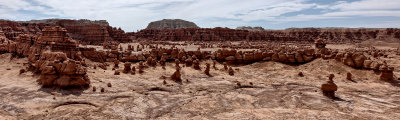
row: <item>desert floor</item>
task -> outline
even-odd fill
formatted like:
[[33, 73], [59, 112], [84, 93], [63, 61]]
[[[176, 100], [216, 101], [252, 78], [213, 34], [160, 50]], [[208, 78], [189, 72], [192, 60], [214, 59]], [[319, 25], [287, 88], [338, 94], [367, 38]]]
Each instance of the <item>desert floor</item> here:
[[[201, 62], [202, 70], [196, 70], [191, 67], [183, 67], [182, 73], [183, 83], [177, 83], [169, 79], [175, 70], [174, 63], [169, 62], [164, 70], [161, 66], [144, 68], [144, 73], [114, 75], [114, 71], [110, 67], [106, 70], [89, 68], [88, 73], [91, 80], [91, 87], [87, 88], [62, 89], [56, 88], [42, 88], [38, 82], [39, 76], [29, 72], [19, 74], [20, 69], [25, 68], [23, 63], [27, 61], [27, 58], [10, 58], [11, 54], [1, 54], [0, 59], [0, 119], [110, 119], [225, 119], [229, 120], [236, 119], [347, 119], [400, 119], [400, 84], [384, 82], [379, 80], [379, 74], [371, 70], [359, 70], [344, 65], [334, 60], [317, 59], [309, 63], [298, 65], [288, 65], [276, 62], [261, 62], [239, 66], [233, 66], [236, 75], [230, 76], [221, 63], [217, 64], [217, 69], [211, 68], [211, 76], [207, 76], [203, 72], [205, 68], [205, 63], [213, 63], [209, 60]], [[340, 87], [336, 93], [337, 99], [331, 99], [322, 95], [320, 86], [327, 81], [329, 73], [335, 75], [334, 81]], [[395, 67], [395, 76], [400, 76], [400, 56], [393, 55], [386, 58], [389, 65]], [[352, 72], [354, 81], [346, 80], [346, 72]], [[297, 76], [299, 72], [304, 72], [304, 77]], [[123, 63], [121, 62], [118, 70], [123, 70]], [[104, 93], [99, 92], [102, 87], [106, 89]], [[97, 88], [96, 92], [91, 91], [93, 86]], [[88, 60], [89, 65], [97, 64]], [[113, 87], [107, 87], [107, 83], [111, 83]], [[163, 84], [164, 79], [168, 84]], [[138, 62], [132, 65], [138, 66]]]

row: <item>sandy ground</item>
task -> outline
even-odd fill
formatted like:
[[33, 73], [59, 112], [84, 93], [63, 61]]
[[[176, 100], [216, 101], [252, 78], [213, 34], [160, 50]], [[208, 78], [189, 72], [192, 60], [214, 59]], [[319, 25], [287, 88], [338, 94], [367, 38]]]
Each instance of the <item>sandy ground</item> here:
[[[110, 67], [106, 70], [90, 68], [88, 73], [93, 86], [97, 87], [97, 91], [93, 92], [91, 86], [88, 90], [82, 88], [65, 90], [54, 88], [41, 88], [37, 81], [38, 77], [30, 72], [19, 74], [19, 69], [24, 68], [22, 63], [28, 60], [24, 58], [10, 60], [10, 54], [2, 54], [0, 58], [0, 119], [97, 119], [220, 119], [224, 120], [241, 119], [348, 119], [386, 119], [391, 120], [400, 119], [400, 85], [396, 83], [390, 83], [379, 81], [379, 75], [370, 70], [357, 70], [332, 60], [317, 59], [309, 63], [296, 66], [287, 65], [275, 62], [263, 62], [242, 66], [233, 66], [236, 75], [230, 76], [221, 64], [217, 65], [218, 70], [211, 69], [211, 77], [203, 74], [206, 62], [213, 63], [209, 61], [201, 61], [202, 70], [196, 70], [191, 67], [184, 67], [182, 71], [183, 84], [178, 84], [168, 78], [175, 70], [173, 63], [168, 63], [165, 70], [159, 66], [146, 68], [144, 73], [114, 75]], [[329, 74], [335, 74], [334, 82], [340, 87], [336, 94], [338, 99], [331, 99], [322, 95], [320, 85], [326, 81]], [[396, 67], [395, 76], [400, 76], [399, 66], [400, 66], [399, 55], [388, 60], [388, 64]], [[354, 81], [345, 80], [346, 72], [352, 72]], [[163, 85], [163, 76], [167, 77], [167, 85]], [[305, 76], [300, 78], [297, 74], [302, 71]], [[101, 87], [105, 87], [105, 93], [100, 92]], [[238, 87], [236, 82], [240, 82], [243, 87]], [[107, 83], [111, 83], [113, 87], [107, 87]], [[123, 63], [119, 63], [122, 71]], [[251, 81], [254, 85], [249, 85]]]

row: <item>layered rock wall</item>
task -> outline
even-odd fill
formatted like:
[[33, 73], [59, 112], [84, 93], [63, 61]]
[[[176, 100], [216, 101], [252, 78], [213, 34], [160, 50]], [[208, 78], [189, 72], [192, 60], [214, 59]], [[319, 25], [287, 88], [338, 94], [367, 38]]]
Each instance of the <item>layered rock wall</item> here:
[[40, 83], [44, 86], [58, 86], [63, 87], [84, 86], [88, 86], [90, 82], [89, 78], [86, 73], [86, 66], [85, 62], [81, 59], [75, 50], [80, 50], [77, 48], [78, 44], [67, 35], [65, 29], [57, 26], [53, 27], [48, 26], [43, 29], [43, 32], [38, 38], [31, 34], [22, 34], [15, 38], [18, 40], [12, 41], [6, 38], [0, 42], [0, 53], [11, 53], [15, 57], [27, 57], [29, 61], [28, 62], [27, 70], [29, 70], [40, 75]]
[[361, 42], [362, 41], [372, 39], [400, 39], [400, 29], [394, 28], [381, 29], [357, 28], [297, 28], [282, 30], [270, 30], [258, 31], [238, 30], [226, 28], [186, 28], [182, 29], [170, 29], [166, 30], [154, 29], [145, 29], [140, 31], [136, 33], [129, 33], [137, 39], [144, 39], [158, 41], [241, 41], [245, 40], [250, 41], [279, 41], [286, 42], [290, 41], [299, 42], [312, 42], [316, 39], [320, 38], [328, 40], [329, 43]]
[[11, 40], [15, 40], [18, 35], [23, 34], [39, 34], [45, 26], [60, 26], [66, 29], [68, 34], [71, 38], [76, 40], [83, 44], [92, 44], [99, 45], [105, 42], [110, 41], [126, 42], [130, 42], [131, 40], [128, 35], [123, 30], [115, 28], [109, 26], [108, 22], [104, 20], [95, 21], [85, 20], [79, 20], [57, 19], [47, 19], [43, 20], [21, 21], [16, 22], [4, 20], [0, 20], [0, 25], [1, 29], [5, 32], [6, 37]]

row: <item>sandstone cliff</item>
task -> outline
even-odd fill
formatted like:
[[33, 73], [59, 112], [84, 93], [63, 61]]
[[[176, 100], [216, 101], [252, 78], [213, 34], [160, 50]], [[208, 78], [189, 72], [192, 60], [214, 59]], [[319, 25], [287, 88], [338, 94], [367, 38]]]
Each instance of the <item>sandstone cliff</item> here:
[[391, 39], [400, 40], [400, 29], [394, 28], [377, 29], [373, 28], [296, 28], [281, 30], [247, 31], [249, 30], [239, 30], [224, 28], [216, 27], [218, 28], [193, 28], [171, 29], [166, 29], [162, 30], [158, 29], [145, 29], [140, 31], [136, 33], [129, 33], [139, 39], [146, 39], [162, 41], [183, 41], [187, 40], [196, 41], [239, 41], [243, 40], [254, 41], [275, 41], [312, 42], [316, 39], [320, 38], [327, 39], [327, 41], [333, 43], [356, 42], [360, 42], [371, 39], [376, 39], [380, 40]]
[[17, 22], [5, 20], [0, 20], [0, 27], [4, 32], [6, 37], [11, 40], [15, 40], [15, 36], [16, 37], [21, 34], [26, 34], [31, 33], [33, 34], [40, 33], [42, 29], [46, 26], [60, 26], [66, 29], [69, 36], [73, 39], [78, 41], [83, 44], [96, 44], [98, 45], [108, 41], [128, 42], [131, 41], [128, 35], [123, 30], [113, 27], [109, 26], [108, 22], [104, 20], [92, 21], [83, 19], [83, 20], [56, 19], [46, 19], [44, 20], [20, 21]]

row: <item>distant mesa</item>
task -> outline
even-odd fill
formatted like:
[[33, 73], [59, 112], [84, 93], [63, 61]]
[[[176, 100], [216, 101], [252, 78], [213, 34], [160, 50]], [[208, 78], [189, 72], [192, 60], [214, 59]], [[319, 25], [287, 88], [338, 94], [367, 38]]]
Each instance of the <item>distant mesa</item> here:
[[79, 25], [87, 25], [96, 24], [102, 26], [109, 26], [109, 23], [105, 20], [95, 20], [93, 21], [85, 19], [74, 20], [70, 19], [44, 19], [42, 20], [38, 20], [22, 21], [17, 21], [15, 22], [22, 23], [39, 24], [43, 23], [41, 24], [56, 25], [63, 23], [61, 22], [68, 23], [79, 23]]
[[156, 21], [149, 23], [149, 24], [146, 29], [172, 29], [189, 28], [199, 28], [195, 23], [188, 21], [187, 21], [180, 19], [165, 19], [157, 21]]
[[261, 27], [257, 27], [245, 26], [241, 26], [236, 28], [238, 30], [242, 30], [255, 31], [262, 31], [265, 29]]

